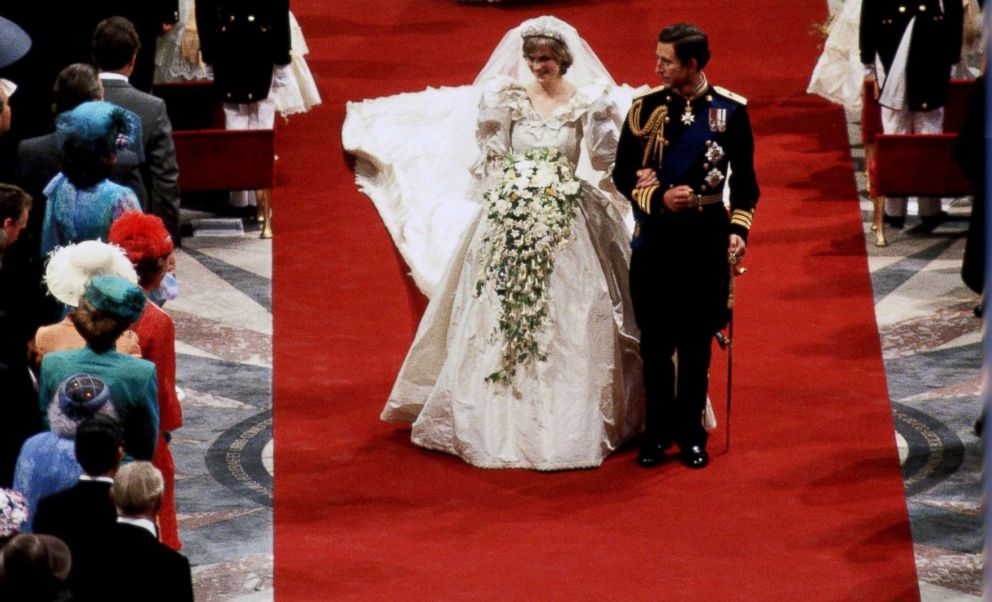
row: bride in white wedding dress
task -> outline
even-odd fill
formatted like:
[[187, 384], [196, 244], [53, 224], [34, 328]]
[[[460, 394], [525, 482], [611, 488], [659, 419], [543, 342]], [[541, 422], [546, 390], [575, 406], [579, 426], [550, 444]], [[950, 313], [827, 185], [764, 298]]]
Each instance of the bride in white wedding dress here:
[[641, 431], [643, 424], [643, 388], [636, 327], [628, 295], [629, 232], [623, 218], [629, 207], [608, 179], [620, 127], [633, 90], [617, 85], [574, 28], [552, 16], [528, 20], [507, 34], [474, 85], [349, 103], [343, 133], [344, 147], [357, 156], [357, 182], [375, 203], [419, 287], [432, 298], [381, 416], [386, 421], [412, 423], [412, 440], [417, 445], [453, 454], [478, 467], [553, 470], [598, 466], [617, 447]]

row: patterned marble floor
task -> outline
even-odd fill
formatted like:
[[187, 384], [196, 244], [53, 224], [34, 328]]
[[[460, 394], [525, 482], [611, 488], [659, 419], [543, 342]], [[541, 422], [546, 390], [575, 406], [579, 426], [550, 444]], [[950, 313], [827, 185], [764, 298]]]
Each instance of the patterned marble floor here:
[[258, 240], [256, 232], [237, 237], [210, 238], [186, 237], [176, 260], [181, 289], [179, 298], [165, 305], [175, 321], [177, 345], [177, 385], [183, 390], [184, 426], [175, 433], [171, 444], [177, 465], [177, 504], [183, 551], [192, 562], [196, 600], [203, 602], [230, 600], [256, 601], [273, 600], [272, 511], [272, 444], [271, 382], [272, 378], [271, 241]]
[[860, 143], [859, 114], [847, 114], [853, 161], [863, 216], [879, 334], [883, 352], [896, 436], [900, 451], [922, 600], [926, 602], [979, 601], [982, 593], [982, 521], [981, 442], [972, 429], [981, 408], [981, 322], [972, 312], [980, 298], [963, 284], [959, 276], [971, 199], [945, 199], [943, 203], [951, 218], [932, 232], [921, 232], [913, 201], [904, 230], [885, 229], [890, 246], [880, 248], [871, 243], [870, 226], [872, 207], [865, 190], [864, 150]]

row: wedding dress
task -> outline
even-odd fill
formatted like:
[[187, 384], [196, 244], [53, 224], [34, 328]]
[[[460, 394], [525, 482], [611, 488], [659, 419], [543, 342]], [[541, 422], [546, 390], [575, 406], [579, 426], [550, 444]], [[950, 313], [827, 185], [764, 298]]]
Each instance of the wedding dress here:
[[[629, 231], [623, 220], [629, 204], [615, 191], [608, 177], [623, 116], [633, 90], [617, 86], [572, 27], [550, 16], [529, 20], [506, 35], [476, 84], [348, 104], [343, 136], [346, 149], [358, 155], [357, 180], [374, 202], [418, 284], [432, 298], [384, 409], [383, 420], [412, 423], [412, 439], [417, 445], [454, 454], [479, 467], [553, 470], [594, 466], [643, 428], [643, 388], [636, 327], [628, 294]], [[491, 281], [477, 288], [486, 251], [485, 236], [494, 225], [480, 209], [483, 193], [498, 182], [506, 153], [521, 157], [531, 149], [557, 149], [583, 178], [566, 241], [554, 250], [554, 267], [546, 284], [547, 314], [535, 338], [546, 359], [521, 362], [507, 385], [486, 380], [501, 364], [501, 339], [497, 328], [502, 304]], [[551, 28], [565, 39], [576, 61], [565, 77], [577, 87], [572, 98], [545, 117], [532, 108], [521, 79], [530, 75], [522, 61], [520, 32], [529, 26]]]

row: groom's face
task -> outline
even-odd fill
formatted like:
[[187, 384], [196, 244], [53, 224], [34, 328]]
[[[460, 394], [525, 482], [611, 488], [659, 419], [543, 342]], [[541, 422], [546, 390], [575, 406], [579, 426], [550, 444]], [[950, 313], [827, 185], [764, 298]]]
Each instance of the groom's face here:
[[690, 75], [690, 69], [685, 66], [679, 59], [676, 54], [674, 45], [669, 43], [659, 42], [656, 51], [656, 71], [664, 84], [668, 87], [674, 89], [678, 89], [688, 82]]

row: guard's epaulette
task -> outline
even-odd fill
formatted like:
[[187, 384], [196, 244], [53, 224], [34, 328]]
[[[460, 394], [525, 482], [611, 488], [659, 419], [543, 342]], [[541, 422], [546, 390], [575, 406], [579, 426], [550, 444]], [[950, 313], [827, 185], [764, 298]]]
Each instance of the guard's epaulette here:
[[647, 96], [656, 92], [663, 91], [666, 87], [664, 84], [660, 86], [656, 87], [645, 92], [638, 94], [633, 97], [636, 100]]
[[737, 102], [743, 105], [747, 105], [748, 99], [738, 94], [720, 86], [713, 86], [714, 91], [723, 96], [729, 99]]

